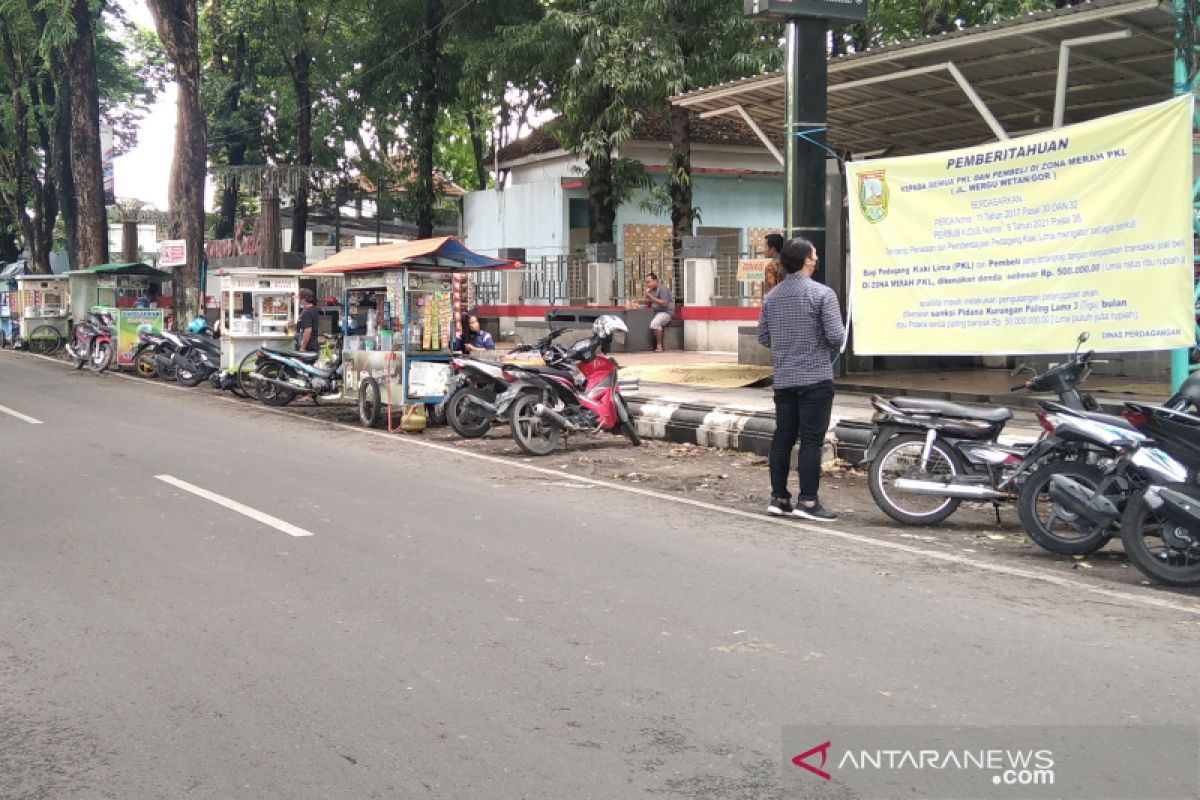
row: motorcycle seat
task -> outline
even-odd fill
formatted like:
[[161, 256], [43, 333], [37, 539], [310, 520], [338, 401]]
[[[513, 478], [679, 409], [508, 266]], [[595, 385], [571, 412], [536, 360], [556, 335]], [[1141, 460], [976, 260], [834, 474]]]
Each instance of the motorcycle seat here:
[[572, 373], [569, 370], [551, 366], [533, 365], [526, 366], [522, 365], [520, 369], [530, 372], [565, 377], [572, 377]]
[[982, 421], [992, 423], [1000, 423], [1005, 422], [1013, 418], [1012, 410], [1003, 407], [989, 408], [967, 406], [945, 401], [914, 398], [894, 398], [889, 401], [897, 408], [908, 411]]
[[264, 351], [282, 356], [293, 358], [308, 363], [315, 362], [319, 357], [319, 352], [309, 352], [278, 348], [267, 348], [263, 347]]

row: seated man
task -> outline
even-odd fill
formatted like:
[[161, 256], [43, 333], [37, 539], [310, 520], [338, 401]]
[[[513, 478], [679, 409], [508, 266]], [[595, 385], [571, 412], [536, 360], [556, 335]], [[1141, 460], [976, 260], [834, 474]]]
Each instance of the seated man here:
[[664, 329], [670, 323], [674, 313], [676, 304], [671, 290], [660, 283], [658, 276], [654, 273], [650, 273], [646, 280], [646, 292], [644, 296], [645, 304], [654, 314], [649, 326], [655, 336], [655, 352], [664, 352]]
[[468, 318], [468, 328], [466, 337], [457, 339], [454, 343], [453, 350], [471, 353], [495, 349], [495, 343], [490, 333], [482, 329], [478, 317], [471, 314]]

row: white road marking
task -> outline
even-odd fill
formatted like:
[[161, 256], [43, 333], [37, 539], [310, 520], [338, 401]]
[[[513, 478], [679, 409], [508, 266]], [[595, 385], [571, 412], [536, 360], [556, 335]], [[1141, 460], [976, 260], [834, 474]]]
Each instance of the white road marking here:
[[169, 475], [156, 475], [155, 478], [166, 483], [210, 501], [295, 537], [303, 537], [312, 536], [312, 533], [289, 523], [238, 502], [176, 478]]
[[41, 421], [18, 412], [0, 404], [0, 413], [5, 413], [30, 424], [34, 424], [38, 425], [43, 424]]
[[[571, 480], [630, 494], [635, 494], [663, 501], [702, 509], [727, 516], [741, 518], [765, 525], [774, 525], [850, 542], [871, 548], [884, 549], [966, 567], [983, 572], [998, 574], [1039, 582], [1129, 604], [1200, 616], [1200, 605], [1183, 603], [1162, 597], [1097, 586], [1067, 578], [1042, 570], [1008, 566], [852, 533], [827, 526], [818, 526], [717, 505], [694, 499], [665, 494], [642, 488], [622, 485], [584, 476], [571, 476]], [[334, 427], [359, 434], [374, 436], [405, 446], [420, 447], [562, 479], [562, 472], [500, 457], [467, 451], [447, 445], [417, 440], [349, 424], [316, 419], [291, 413], [283, 409], [253, 405], [237, 398], [220, 395], [209, 395], [215, 399], [234, 404], [248, 410], [276, 414], [321, 426]], [[154, 382], [132, 376], [115, 374], [120, 377], [143, 385], [188, 392], [192, 389]], [[31, 354], [25, 354], [65, 366], [69, 366], [53, 358]]]

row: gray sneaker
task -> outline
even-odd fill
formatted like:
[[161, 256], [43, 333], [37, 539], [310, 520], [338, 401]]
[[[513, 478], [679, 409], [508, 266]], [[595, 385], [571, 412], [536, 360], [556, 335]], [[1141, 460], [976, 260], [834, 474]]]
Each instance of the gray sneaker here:
[[793, 511], [793, 515], [797, 517], [813, 521], [824, 522], [832, 522], [838, 520], [838, 515], [824, 508], [818, 500], [814, 505], [808, 506], [802, 501], [797, 504]]

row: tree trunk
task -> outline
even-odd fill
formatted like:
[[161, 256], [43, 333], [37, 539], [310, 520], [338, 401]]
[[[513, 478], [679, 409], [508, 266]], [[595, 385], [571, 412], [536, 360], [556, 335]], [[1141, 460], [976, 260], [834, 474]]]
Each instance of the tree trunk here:
[[278, 191], [274, 187], [264, 186], [261, 198], [261, 214], [257, 230], [261, 242], [260, 257], [260, 266], [265, 269], [279, 269], [281, 265], [282, 236], [280, 214], [280, 200]]
[[466, 120], [471, 140], [476, 170], [477, 191], [487, 189], [488, 179], [488, 171], [485, 159], [485, 144], [478, 114], [474, 109], [469, 109], [466, 113]]
[[417, 169], [415, 192], [415, 212], [418, 238], [430, 238], [433, 234], [434, 215], [436, 202], [436, 191], [434, 181], [434, 157], [437, 139], [437, 124], [441, 100], [439, 90], [440, 30], [444, 16], [442, 0], [425, 0], [425, 36], [423, 47], [422, 68], [416, 137]]
[[204, 216], [203, 195], [207, 164], [205, 119], [201, 102], [197, 0], [146, 0], [154, 17], [158, 34], [173, 65], [178, 88], [175, 154], [170, 177], [169, 199], [171, 214], [171, 236], [186, 240], [186, 264], [175, 268], [173, 282], [177, 326], [185, 323], [203, 311], [200, 293], [200, 266], [204, 241]]
[[[242, 87], [246, 77], [248, 45], [244, 33], [239, 32], [236, 37], [233, 53], [214, 53], [213, 70], [230, 78], [229, 87], [222, 97], [219, 112], [221, 118], [234, 119], [240, 109]], [[233, 238], [240, 197], [240, 188], [236, 178], [230, 176], [223, 182], [220, 209], [214, 236], [217, 240]], [[231, 166], [243, 166], [248, 148], [248, 132], [240, 128], [225, 131], [226, 149], [226, 165]], [[219, 5], [214, 3], [212, 14], [214, 30], [217, 26], [216, 20], [219, 16]], [[214, 42], [219, 36], [215, 30], [213, 36]]]
[[[297, 99], [298, 116], [297, 123], [297, 164], [306, 167], [311, 166], [313, 159], [312, 136], [312, 98], [311, 69], [312, 59], [306, 47], [302, 45], [294, 58], [293, 71], [293, 84]], [[294, 202], [290, 252], [307, 253], [306, 239], [309, 205], [309, 181], [305, 177], [297, 186]]]
[[677, 259], [682, 257], [682, 238], [691, 235], [694, 216], [691, 158], [691, 121], [689, 109], [671, 106], [671, 118], [672, 145], [667, 183], [667, 189], [671, 200], [672, 240], [673, 253]]
[[100, 134], [99, 103], [94, 32], [99, 10], [93, 11], [88, 0], [73, 0], [72, 15], [76, 30], [75, 37], [67, 46], [67, 63], [69, 75], [71, 110], [71, 161], [74, 174], [76, 215], [79, 261], [73, 268], [81, 269], [108, 262], [108, 232], [103, 181]]
[[611, 158], [589, 158], [586, 163], [588, 168], [587, 173], [590, 217], [589, 222], [589, 244], [613, 243], [616, 211], [611, 199], [612, 195], [612, 165]]
[[20, 249], [17, 243], [17, 235], [12, 229], [16, 221], [5, 203], [0, 203], [0, 264], [8, 264], [16, 261], [20, 255]]
[[133, 263], [139, 261], [139, 241], [138, 224], [136, 220], [131, 221], [127, 220], [122, 220], [122, 243], [121, 258], [124, 263]]
[[[52, 145], [48, 155], [49, 174], [53, 181], [66, 236], [68, 259], [72, 269], [76, 269], [80, 263], [77, 229], [77, 218], [75, 198], [75, 181], [71, 158], [71, 97], [65, 67], [57, 81], [46, 80], [46, 91], [54, 93], [56, 110], [52, 126]], [[61, 55], [53, 59], [61, 64]]]

